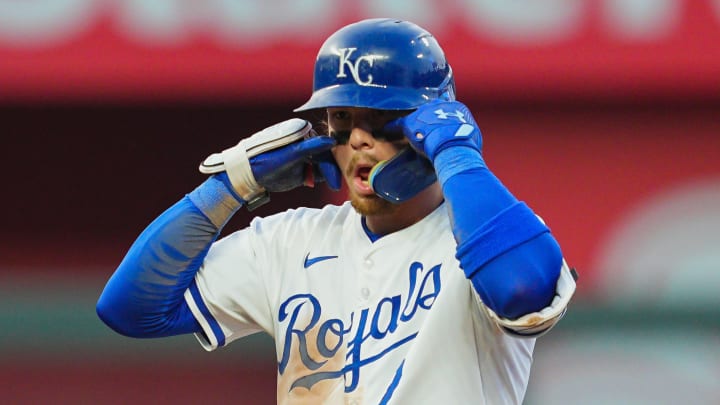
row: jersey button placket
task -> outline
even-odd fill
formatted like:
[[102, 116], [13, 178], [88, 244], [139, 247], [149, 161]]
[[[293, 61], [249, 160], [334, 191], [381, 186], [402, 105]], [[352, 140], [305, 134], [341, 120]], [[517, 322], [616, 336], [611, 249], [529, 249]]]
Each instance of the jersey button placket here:
[[372, 270], [374, 265], [374, 261], [367, 254], [362, 261], [362, 267], [363, 271], [361, 273], [360, 277], [361, 281], [360, 296], [361, 300], [364, 302], [368, 300], [371, 292], [368, 286], [368, 278], [364, 275], [368, 272]]

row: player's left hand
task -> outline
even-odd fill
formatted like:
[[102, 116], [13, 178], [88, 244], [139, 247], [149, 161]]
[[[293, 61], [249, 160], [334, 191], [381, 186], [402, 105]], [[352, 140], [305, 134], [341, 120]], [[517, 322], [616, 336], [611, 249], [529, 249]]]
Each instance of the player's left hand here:
[[481, 133], [471, 113], [463, 103], [456, 101], [435, 100], [423, 105], [413, 112], [405, 116], [392, 121], [382, 129], [388, 132], [402, 132], [410, 141], [413, 147], [433, 161], [439, 152], [451, 146], [468, 146], [480, 152], [482, 147], [482, 140]]

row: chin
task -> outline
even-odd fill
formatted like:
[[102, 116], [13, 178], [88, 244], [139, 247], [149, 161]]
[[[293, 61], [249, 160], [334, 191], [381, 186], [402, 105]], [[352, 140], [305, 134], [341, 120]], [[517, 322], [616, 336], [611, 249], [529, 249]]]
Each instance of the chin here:
[[391, 214], [397, 211], [398, 206], [376, 196], [363, 196], [351, 195], [350, 200], [351, 204], [358, 213], [364, 216], [384, 215]]

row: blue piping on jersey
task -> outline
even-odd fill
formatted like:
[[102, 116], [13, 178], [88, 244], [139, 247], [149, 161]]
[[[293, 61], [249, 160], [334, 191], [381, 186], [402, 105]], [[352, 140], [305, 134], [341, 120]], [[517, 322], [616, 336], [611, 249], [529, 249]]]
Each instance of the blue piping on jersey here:
[[379, 403], [379, 405], [387, 405], [399, 383], [402, 376], [403, 367], [406, 360], [403, 360], [400, 365], [397, 369], [393, 379], [391, 383], [388, 387], [383, 397]]
[[372, 232], [367, 225], [365, 216], [362, 216], [361, 221], [362, 227], [366, 234], [373, 243], [380, 239], [383, 235]]
[[204, 318], [208, 323], [217, 342], [217, 346], [220, 347], [225, 345], [225, 337], [219, 324], [215, 318], [213, 317], [201, 296], [201, 295], [194, 279], [191, 285], [190, 284], [189, 290], [193, 298], [193, 299]]

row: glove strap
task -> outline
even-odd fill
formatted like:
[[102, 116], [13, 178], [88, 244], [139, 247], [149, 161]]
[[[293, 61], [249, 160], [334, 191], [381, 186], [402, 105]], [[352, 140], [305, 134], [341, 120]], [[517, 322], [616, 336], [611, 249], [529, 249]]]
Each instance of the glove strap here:
[[248, 139], [244, 139], [236, 146], [225, 150], [220, 154], [224, 163], [224, 168], [232, 185], [237, 192], [247, 203], [248, 210], [252, 210], [269, 201], [269, 196], [266, 190], [258, 184], [252, 172], [247, 150], [249, 150]]

